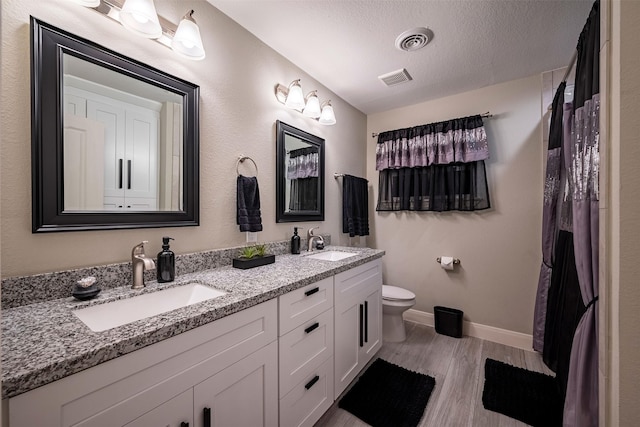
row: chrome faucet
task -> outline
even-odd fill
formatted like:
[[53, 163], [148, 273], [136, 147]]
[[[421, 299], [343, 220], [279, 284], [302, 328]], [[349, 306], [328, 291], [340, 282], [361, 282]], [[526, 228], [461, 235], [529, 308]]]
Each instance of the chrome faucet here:
[[308, 245], [308, 251], [313, 251], [314, 244], [314, 240], [317, 240], [324, 245], [324, 241], [322, 236], [317, 236], [313, 234], [313, 230], [315, 229], [319, 229], [319, 227], [315, 227], [308, 229], [307, 233]]
[[144, 241], [133, 247], [132, 253], [132, 260], [133, 280], [132, 289], [140, 289], [145, 287], [144, 278], [144, 270], [151, 270], [155, 268], [154, 260], [146, 257], [144, 249], [144, 244], [149, 242], [148, 241]]

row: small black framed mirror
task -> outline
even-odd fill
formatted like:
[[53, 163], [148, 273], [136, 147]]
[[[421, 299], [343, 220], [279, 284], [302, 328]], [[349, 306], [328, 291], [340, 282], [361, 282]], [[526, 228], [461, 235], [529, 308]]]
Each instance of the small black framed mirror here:
[[324, 221], [324, 139], [277, 120], [276, 125], [276, 144], [277, 148], [276, 165], [276, 222], [319, 221]]
[[199, 87], [195, 85], [31, 17], [32, 183], [32, 232], [45, 232], [157, 227], [199, 226]]

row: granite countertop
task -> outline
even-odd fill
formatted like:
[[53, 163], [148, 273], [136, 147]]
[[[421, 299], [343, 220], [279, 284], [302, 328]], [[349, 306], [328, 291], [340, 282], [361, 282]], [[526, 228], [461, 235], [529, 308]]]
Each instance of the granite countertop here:
[[[2, 315], [2, 398], [9, 398], [160, 341], [279, 296], [291, 291], [383, 256], [385, 251], [366, 248], [328, 246], [324, 251], [333, 250], [359, 253], [340, 261], [329, 261], [306, 259], [306, 255], [278, 255], [273, 264], [246, 270], [237, 269], [228, 266], [182, 275], [170, 283], [148, 282], [145, 289], [139, 290], [123, 287], [104, 290], [93, 300], [83, 302], [69, 297], [3, 310]], [[72, 310], [176, 286], [187, 284], [195, 281], [211, 286], [228, 293], [223, 296], [100, 332], [93, 332], [73, 314]]]

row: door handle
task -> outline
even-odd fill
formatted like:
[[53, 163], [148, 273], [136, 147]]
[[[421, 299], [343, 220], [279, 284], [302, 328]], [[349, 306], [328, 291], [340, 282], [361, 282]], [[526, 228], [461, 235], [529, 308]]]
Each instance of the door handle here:
[[203, 410], [203, 415], [204, 419], [203, 426], [206, 427], [211, 427], [211, 408], [205, 407]]
[[131, 171], [132, 167], [131, 160], [128, 160], [127, 163], [127, 169], [128, 167], [127, 176], [127, 189], [131, 189], [131, 182], [132, 180], [131, 175]]
[[305, 329], [305, 333], [307, 333], [307, 334], [311, 332], [319, 327], [319, 323], [317, 322], [312, 325], [308, 327]]
[[123, 159], [119, 159], [118, 162], [118, 167], [119, 183], [118, 188], [121, 189], [123, 188]]
[[364, 305], [364, 342], [367, 343], [368, 341], [368, 301], [365, 300]]
[[181, 422], [180, 427], [189, 427], [189, 423], [187, 422]]
[[364, 314], [364, 308], [363, 304], [360, 304], [359, 307], [359, 347], [363, 347], [364, 343], [363, 342], [363, 328], [364, 318], [363, 320]]

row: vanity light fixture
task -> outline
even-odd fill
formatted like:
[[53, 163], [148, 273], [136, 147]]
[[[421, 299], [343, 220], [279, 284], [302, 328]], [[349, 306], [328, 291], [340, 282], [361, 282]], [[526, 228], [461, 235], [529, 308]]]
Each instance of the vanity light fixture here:
[[305, 106], [303, 112], [305, 116], [316, 119], [320, 118], [321, 114], [320, 102], [317, 96], [317, 91], [316, 90], [309, 92], [305, 98]]
[[199, 28], [192, 16], [195, 10], [191, 10], [184, 15], [179, 24], [176, 31], [171, 44], [172, 49], [180, 54], [189, 58], [189, 59], [200, 60], [205, 58], [205, 53], [200, 34]]
[[285, 105], [289, 108], [301, 111], [305, 108], [305, 102], [303, 93], [302, 89], [300, 85], [300, 79], [293, 81], [289, 86], [285, 101]]
[[324, 125], [332, 125], [336, 123], [335, 115], [332, 107], [330, 101], [325, 101], [321, 105], [317, 95], [317, 90], [313, 90], [304, 97], [302, 88], [300, 84], [300, 78], [292, 81], [288, 88], [278, 83], [275, 88], [275, 94], [278, 101], [288, 107], [294, 109]]
[[177, 26], [157, 14], [153, 0], [68, 0], [81, 5], [91, 8], [99, 13], [120, 23], [126, 28], [137, 34], [154, 40], [172, 49], [180, 55], [193, 60], [200, 60], [206, 58], [199, 28], [192, 16], [194, 11], [189, 9]]
[[328, 125], [332, 125], [336, 123], [336, 120], [332, 105], [331, 106], [331, 101], [325, 101], [322, 106], [322, 110], [321, 115], [319, 119], [320, 124]]
[[125, 0], [119, 15], [121, 24], [129, 30], [141, 36], [149, 38], [156, 39], [162, 36], [162, 28], [160, 24], [153, 0]]

